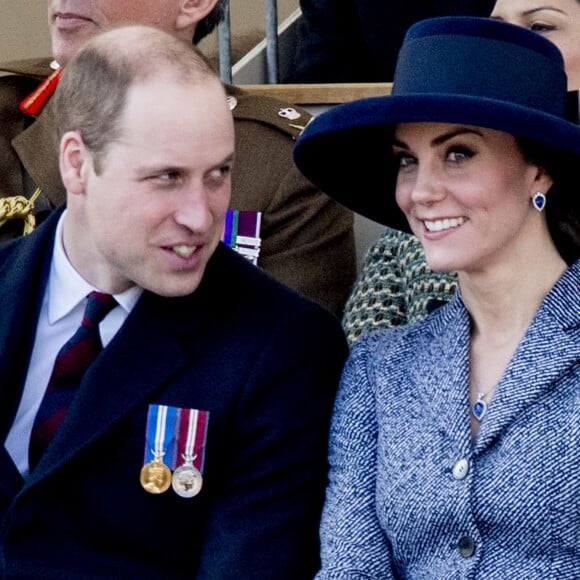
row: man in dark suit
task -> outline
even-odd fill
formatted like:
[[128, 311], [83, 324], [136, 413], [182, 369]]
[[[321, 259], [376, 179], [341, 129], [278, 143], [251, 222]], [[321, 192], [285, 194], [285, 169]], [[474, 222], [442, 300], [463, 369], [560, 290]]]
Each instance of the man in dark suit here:
[[[312, 118], [306, 111], [275, 99], [250, 94], [237, 87], [228, 86], [227, 90], [236, 128], [236, 170], [233, 175], [231, 209], [261, 214], [259, 266], [276, 279], [340, 315], [355, 279], [355, 252], [352, 213], [313, 186], [296, 168], [292, 160], [292, 148], [302, 129]], [[0, 77], [0, 239], [12, 238], [23, 233], [22, 219], [10, 219], [2, 226], [4, 198], [20, 198], [6, 213], [10, 217], [26, 215], [36, 188], [41, 188], [41, 195], [33, 203], [38, 222], [51, 210], [63, 203], [65, 193], [61, 183], [53, 144], [54, 107], [49, 90], [39, 94], [35, 91], [42, 79], [55, 72], [50, 66], [65, 66], [84, 42], [98, 32], [122, 24], [132, 23], [155, 26], [189, 43], [198, 41], [211, 31], [222, 18], [227, 0], [48, 0], [48, 20], [54, 59], [37, 59], [0, 64], [0, 72], [10, 72], [10, 76]], [[31, 106], [18, 107], [24, 101]]]
[[[0, 328], [0, 578], [120, 578], [310, 579], [318, 568], [318, 526], [326, 479], [326, 438], [335, 389], [347, 350], [339, 322], [324, 310], [277, 283], [220, 242], [224, 215], [229, 203], [234, 146], [233, 124], [223, 87], [200, 55], [173, 37], [153, 28], [123, 27], [93, 38], [68, 65], [55, 95], [62, 179], [67, 193], [66, 209], [55, 212], [31, 234], [0, 245], [0, 292], [4, 298]], [[86, 330], [92, 316], [84, 306], [97, 290], [99, 300], [116, 301], [100, 323], [96, 339], [103, 347], [74, 385], [55, 384], [55, 376], [72, 366], [70, 337], [81, 322]], [[57, 405], [42, 423], [38, 420], [57, 396]], [[32, 453], [31, 438], [45, 446]]]
[[495, 0], [408, 0], [404, 1], [372, 0], [300, 0], [302, 14], [298, 26], [297, 54], [294, 60], [294, 69], [287, 81], [301, 83], [364, 82], [392, 82], [397, 55], [407, 29], [416, 21], [436, 16], [465, 15], [488, 16], [492, 9]]

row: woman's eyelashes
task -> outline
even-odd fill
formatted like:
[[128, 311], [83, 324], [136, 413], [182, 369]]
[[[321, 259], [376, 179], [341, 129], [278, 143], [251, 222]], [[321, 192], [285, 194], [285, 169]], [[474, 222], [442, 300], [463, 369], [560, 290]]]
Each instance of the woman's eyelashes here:
[[542, 34], [548, 33], [554, 31], [557, 27], [553, 25], [541, 22], [533, 22], [528, 25], [529, 29], [537, 33]]
[[[471, 147], [460, 145], [453, 145], [445, 149], [442, 158], [444, 162], [459, 165], [473, 158], [476, 153]], [[395, 166], [400, 169], [405, 169], [414, 166], [420, 162], [416, 156], [407, 151], [394, 148], [393, 152], [395, 160]]]
[[398, 150], [394, 150], [395, 162], [395, 166], [399, 168], [406, 168], [417, 163], [417, 160], [414, 156], [407, 152]]
[[467, 161], [475, 155], [475, 151], [469, 147], [460, 145], [454, 145], [449, 148], [446, 153], [446, 159], [450, 162], [455, 164], [459, 164]]

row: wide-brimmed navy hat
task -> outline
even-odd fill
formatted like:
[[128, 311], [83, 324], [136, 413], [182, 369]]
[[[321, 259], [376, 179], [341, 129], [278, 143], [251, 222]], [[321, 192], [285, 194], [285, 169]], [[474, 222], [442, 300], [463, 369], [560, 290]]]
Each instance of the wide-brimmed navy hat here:
[[[304, 175], [325, 192], [352, 210], [377, 222], [410, 232], [407, 221], [395, 202], [394, 188], [396, 172], [391, 146], [394, 124], [409, 122], [430, 122], [457, 123], [495, 129], [537, 142], [580, 158], [580, 132], [577, 95], [574, 119], [570, 113], [570, 101], [562, 56], [556, 46], [538, 34], [517, 26], [487, 18], [465, 17], [443, 17], [421, 21], [409, 29], [399, 54], [391, 96], [368, 98], [337, 106], [322, 114], [311, 122], [298, 140], [294, 152], [295, 162]], [[578, 215], [572, 217], [573, 223], [578, 223]]]

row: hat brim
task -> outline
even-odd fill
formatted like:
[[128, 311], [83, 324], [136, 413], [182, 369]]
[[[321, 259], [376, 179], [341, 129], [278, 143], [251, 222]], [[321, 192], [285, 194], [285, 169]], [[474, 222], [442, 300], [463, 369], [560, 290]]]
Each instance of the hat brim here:
[[397, 169], [392, 151], [392, 132], [395, 124], [421, 122], [462, 124], [498, 130], [535, 141], [580, 157], [580, 126], [553, 115], [547, 114], [508, 102], [487, 98], [440, 94], [407, 95], [363, 99], [336, 106], [318, 117], [309, 125], [299, 139], [294, 150], [295, 163], [305, 176], [323, 191], [353, 211], [379, 223], [404, 231], [410, 231], [406, 218], [396, 204], [394, 192]]

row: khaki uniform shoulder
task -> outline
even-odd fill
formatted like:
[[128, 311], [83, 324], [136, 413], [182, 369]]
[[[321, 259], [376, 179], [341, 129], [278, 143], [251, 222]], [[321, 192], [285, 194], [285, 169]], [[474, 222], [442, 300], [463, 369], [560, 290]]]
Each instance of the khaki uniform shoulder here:
[[42, 79], [50, 75], [53, 71], [50, 58], [35, 58], [33, 59], [8, 61], [0, 63], [0, 73], [10, 73], [16, 75], [38, 79]]
[[288, 136], [295, 141], [312, 118], [311, 114], [303, 108], [289, 104], [274, 98], [249, 93], [238, 87], [226, 85], [226, 90], [231, 109], [236, 120], [242, 120], [253, 121], [271, 126]]
[[[298, 137], [312, 118], [311, 114], [303, 108], [270, 97], [251, 94], [238, 87], [227, 85], [226, 89], [230, 106], [235, 119], [258, 122], [276, 129], [294, 140]], [[30, 59], [9, 61], [0, 63], [0, 73], [4, 72], [19, 76], [37, 79], [43, 79], [50, 75], [53, 71], [50, 58], [36, 58]]]

